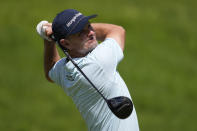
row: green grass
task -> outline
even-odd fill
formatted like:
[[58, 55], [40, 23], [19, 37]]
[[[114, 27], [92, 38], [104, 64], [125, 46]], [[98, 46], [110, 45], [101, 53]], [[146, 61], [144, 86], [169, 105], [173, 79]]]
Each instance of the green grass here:
[[87, 15], [98, 13], [99, 17], [93, 20], [93, 22], [103, 22], [121, 25], [127, 30], [125, 53], [125, 57], [119, 66], [119, 71], [127, 84], [135, 104], [138, 116], [141, 131], [197, 131], [196, 125], [197, 75], [197, 29], [196, 31], [197, 23], [196, 8], [197, 2], [194, 0], [167, 0], [163, 1], [149, 0], [150, 1], [143, 0], [139, 1], [133, 0], [113, 0], [106, 1], [102, 0], [96, 1], [85, 0], [65, 1], [61, 0], [57, 1], [47, 0], [40, 1], [36, 0], [30, 1], [20, 0], [16, 1], [12, 0], [4, 0], [0, 2], [0, 15], [1, 19], [0, 24], [0, 54], [1, 58], [0, 67], [0, 130], [3, 131], [68, 131], [78, 131], [87, 130], [85, 123], [69, 97], [65, 95], [62, 89], [54, 84], [50, 84], [45, 80], [43, 70], [43, 44], [41, 39], [36, 33], [35, 27], [39, 21], [44, 19], [51, 22], [56, 14], [64, 9], [73, 8], [77, 9]]

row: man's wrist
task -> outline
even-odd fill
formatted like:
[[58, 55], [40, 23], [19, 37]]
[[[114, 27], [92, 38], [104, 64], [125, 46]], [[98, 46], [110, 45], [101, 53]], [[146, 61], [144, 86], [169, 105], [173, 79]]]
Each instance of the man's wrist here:
[[48, 46], [54, 46], [56, 44], [55, 41], [49, 41], [45, 39], [43, 39], [45, 44]]

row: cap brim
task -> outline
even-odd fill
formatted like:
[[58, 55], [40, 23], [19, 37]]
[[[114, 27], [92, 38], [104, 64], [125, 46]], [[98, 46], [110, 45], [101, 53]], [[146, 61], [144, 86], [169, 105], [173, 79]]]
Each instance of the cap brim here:
[[75, 27], [68, 35], [76, 34], [77, 33], [81, 31], [89, 21], [89, 19], [91, 19], [97, 17], [96, 13], [95, 15], [87, 16], [81, 19], [77, 25]]
[[97, 14], [93, 14], [95, 15], [87, 16], [88, 19], [91, 19], [97, 17]]

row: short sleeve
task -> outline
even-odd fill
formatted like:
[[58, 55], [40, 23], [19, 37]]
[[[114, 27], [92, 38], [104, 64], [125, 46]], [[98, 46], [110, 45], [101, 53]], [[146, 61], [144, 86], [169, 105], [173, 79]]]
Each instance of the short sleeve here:
[[49, 75], [50, 79], [51, 79], [56, 83], [60, 85], [61, 84], [60, 80], [61, 82], [61, 78], [60, 78], [62, 71], [63, 73], [64, 67], [63, 69], [66, 59], [67, 58], [63, 58], [61, 59], [54, 64], [54, 65], [49, 72]]
[[95, 57], [101, 66], [107, 71], [116, 70], [118, 64], [123, 58], [124, 57], [123, 52], [118, 43], [112, 38], [107, 38], [105, 41], [98, 45], [94, 51], [93, 50], [93, 55], [95, 55]]

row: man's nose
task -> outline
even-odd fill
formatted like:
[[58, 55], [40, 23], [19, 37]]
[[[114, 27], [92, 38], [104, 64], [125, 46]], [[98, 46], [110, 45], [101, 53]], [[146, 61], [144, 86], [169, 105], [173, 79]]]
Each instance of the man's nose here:
[[90, 36], [95, 34], [94, 30], [88, 29], [87, 37], [88, 36]]

